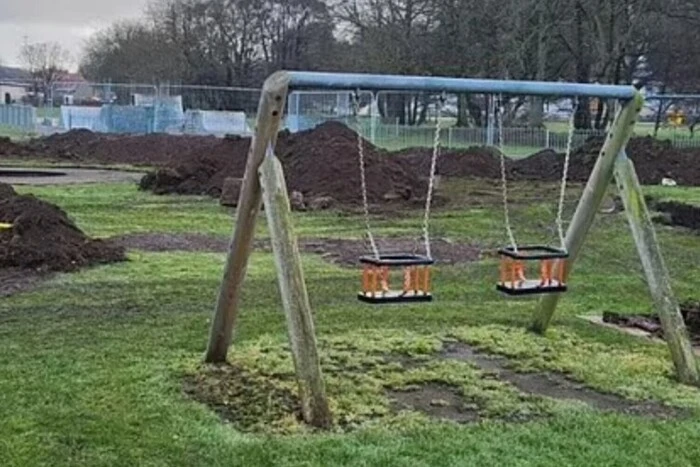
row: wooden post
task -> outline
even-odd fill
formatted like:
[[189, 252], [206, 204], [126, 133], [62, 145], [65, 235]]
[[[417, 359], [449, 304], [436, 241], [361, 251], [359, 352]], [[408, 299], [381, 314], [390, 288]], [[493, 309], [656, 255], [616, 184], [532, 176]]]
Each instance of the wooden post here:
[[[608, 187], [612, 181], [615, 162], [617, 156], [626, 145], [632, 134], [637, 117], [642, 107], [644, 99], [638, 92], [635, 97], [626, 103], [617, 114], [579, 202], [565, 238], [565, 247], [568, 252], [569, 256], [564, 278], [566, 282], [578, 254], [602, 202]], [[549, 326], [561, 294], [550, 294], [540, 298], [531, 328], [534, 332], [544, 333]]]
[[322, 428], [329, 428], [333, 422], [326, 397], [317, 348], [313, 318], [304, 278], [300, 255], [292, 224], [290, 204], [282, 166], [270, 147], [269, 153], [259, 170], [265, 209], [277, 271], [281, 296], [288, 327], [288, 333], [298, 382], [304, 420], [311, 425]]
[[700, 384], [700, 377], [697, 364], [685, 324], [677, 301], [671, 288], [670, 277], [664, 261], [648, 209], [645, 202], [643, 192], [632, 161], [628, 159], [626, 153], [622, 150], [615, 165], [615, 177], [624, 205], [626, 214], [644, 270], [646, 278], [663, 330], [679, 380], [684, 383], [696, 385]]
[[261, 205], [261, 190], [258, 175], [258, 169], [264, 158], [269, 145], [275, 145], [285, 104], [289, 78], [284, 71], [272, 75], [265, 81], [259, 105], [255, 132], [250, 148], [237, 208], [237, 216], [235, 229], [227, 257], [205, 358], [206, 362], [225, 362], [237, 316], [241, 288], [245, 275], [247, 264], [252, 248], [256, 221]]

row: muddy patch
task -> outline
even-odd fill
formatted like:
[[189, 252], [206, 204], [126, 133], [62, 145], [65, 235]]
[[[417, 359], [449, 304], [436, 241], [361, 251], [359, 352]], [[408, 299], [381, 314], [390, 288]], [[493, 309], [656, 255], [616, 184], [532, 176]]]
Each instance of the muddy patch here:
[[[362, 240], [334, 239], [309, 239], [300, 241], [300, 247], [304, 252], [318, 254], [330, 262], [344, 266], [357, 266], [359, 257], [371, 254], [368, 243]], [[469, 263], [479, 260], [482, 256], [482, 251], [477, 245], [450, 241], [446, 239], [434, 239], [431, 244], [432, 254], [438, 264], [443, 264], [447, 265]], [[400, 253], [417, 254], [425, 254], [423, 239], [417, 239], [396, 238], [394, 239], [377, 240], [377, 246], [382, 254]]]
[[[229, 237], [201, 234], [179, 234], [145, 233], [142, 234], [131, 234], [113, 238], [110, 240], [127, 249], [134, 249], [152, 252], [183, 251], [198, 252], [228, 252]], [[358, 258], [371, 253], [368, 244], [362, 240], [338, 239], [299, 239], [299, 246], [302, 252], [316, 254], [332, 263], [349, 267], [358, 266]], [[451, 241], [446, 239], [434, 239], [432, 243], [432, 252], [438, 264], [459, 264], [477, 261], [482, 257], [482, 250], [476, 245]], [[423, 239], [414, 239], [399, 238], [395, 239], [378, 240], [378, 247], [382, 253], [401, 253], [424, 254]], [[256, 250], [270, 252], [272, 247], [268, 239], [255, 240], [254, 246]]]
[[580, 402], [598, 410], [612, 412], [658, 418], [672, 418], [687, 415], [683, 410], [651, 401], [632, 401], [616, 395], [608, 393], [599, 392], [559, 374], [547, 372], [519, 373], [510, 368], [508, 360], [502, 357], [483, 354], [476, 351], [471, 347], [462, 343], [447, 343], [442, 354], [443, 358], [468, 362], [504, 381], [514, 386], [522, 393], [559, 400]]
[[392, 401], [392, 408], [398, 412], [407, 410], [420, 412], [433, 418], [453, 421], [459, 423], [467, 423], [479, 421], [479, 410], [476, 404], [466, 402], [461, 395], [458, 388], [441, 383], [434, 382], [399, 390], [391, 390], [386, 393]]
[[130, 234], [112, 238], [114, 242], [124, 248], [153, 252], [183, 251], [190, 252], [223, 252], [227, 251], [229, 243], [229, 239], [225, 237], [202, 234], [175, 234], [153, 233], [141, 233], [137, 234]]
[[236, 429], [243, 431], [265, 431], [270, 427], [280, 423], [287, 417], [300, 418], [301, 409], [298, 398], [291, 390], [272, 383], [268, 377], [250, 371], [236, 365], [223, 364], [219, 365], [205, 365], [198, 374], [186, 376], [182, 389], [187, 396], [211, 408], [224, 422], [232, 424]]

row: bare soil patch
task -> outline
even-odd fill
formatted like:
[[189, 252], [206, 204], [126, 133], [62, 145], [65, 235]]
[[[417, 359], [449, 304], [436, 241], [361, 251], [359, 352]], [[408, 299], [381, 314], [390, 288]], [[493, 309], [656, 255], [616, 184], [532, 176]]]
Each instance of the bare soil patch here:
[[[124, 248], [155, 252], [178, 251], [203, 252], [228, 252], [229, 238], [203, 234], [178, 234], [144, 233], [114, 237], [110, 240]], [[357, 266], [359, 257], [370, 253], [367, 243], [361, 240], [339, 239], [299, 239], [299, 248], [306, 253], [318, 254], [331, 263], [349, 267]], [[431, 251], [439, 264], [457, 264], [474, 262], [480, 259], [482, 251], [477, 245], [449, 241], [445, 239], [433, 239]], [[423, 253], [423, 239], [412, 239], [398, 238], [377, 241], [382, 252]], [[265, 239], [255, 240], [254, 248], [264, 251], [271, 251], [270, 242]]]
[[466, 402], [460, 393], [459, 389], [442, 383], [433, 382], [402, 390], [391, 390], [386, 392], [392, 400], [392, 408], [397, 411], [408, 410], [421, 412], [433, 418], [453, 421], [459, 423], [467, 423], [479, 421], [479, 409], [476, 404]]
[[700, 231], [700, 207], [688, 204], [672, 201], [665, 202], [653, 202], [653, 208], [663, 214], [655, 218], [656, 222], [666, 225], [682, 227], [698, 231]]
[[613, 394], [600, 392], [572, 380], [562, 375], [550, 372], [518, 373], [508, 367], [508, 360], [503, 357], [483, 354], [476, 351], [471, 347], [462, 343], [448, 343], [445, 347], [441, 357], [469, 362], [481, 369], [489, 372], [499, 379], [510, 383], [523, 393], [556, 399], [581, 402], [601, 411], [609, 411], [633, 415], [660, 418], [672, 418], [684, 415], [683, 410], [651, 401], [632, 401]]

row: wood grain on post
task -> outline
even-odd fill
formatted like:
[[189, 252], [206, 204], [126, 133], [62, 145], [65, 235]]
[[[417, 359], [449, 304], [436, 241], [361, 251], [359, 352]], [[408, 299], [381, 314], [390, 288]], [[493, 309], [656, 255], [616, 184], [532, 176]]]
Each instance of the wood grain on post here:
[[269, 154], [265, 159], [259, 170], [266, 215], [278, 277], [283, 307], [287, 322], [288, 332], [297, 378], [304, 420], [311, 425], [322, 428], [329, 428], [333, 423], [325, 392], [318, 353], [312, 313], [304, 278], [300, 254], [292, 223], [290, 204], [282, 166], [270, 148]]
[[676, 298], [672, 290], [670, 277], [661, 252], [653, 225], [633, 163], [622, 151], [615, 165], [615, 176], [626, 214], [642, 264], [655, 307], [660, 319], [665, 339], [668, 345], [678, 378], [683, 383], [696, 385], [700, 383], [698, 367], [686, 327]]
[[[638, 92], [635, 98], [625, 103], [616, 116], [588, 181], [581, 196], [574, 215], [566, 234], [564, 247], [568, 252], [569, 256], [565, 273], [565, 281], [571, 272], [575, 261], [589, 231], [592, 225], [596, 214], [599, 210], [609, 185], [612, 181], [615, 162], [617, 156], [624, 148], [632, 135], [638, 114], [641, 110], [644, 99]], [[530, 329], [541, 334], [545, 332], [550, 324], [561, 294], [550, 294], [540, 298]]]
[[244, 177], [237, 208], [237, 215], [235, 228], [228, 252], [205, 357], [205, 361], [212, 363], [225, 361], [238, 314], [241, 289], [253, 243], [256, 220], [261, 207], [261, 189], [258, 176], [258, 169], [264, 158], [269, 145], [275, 145], [286, 100], [289, 79], [286, 72], [272, 74], [265, 82], [259, 104], [255, 132], [248, 155]]

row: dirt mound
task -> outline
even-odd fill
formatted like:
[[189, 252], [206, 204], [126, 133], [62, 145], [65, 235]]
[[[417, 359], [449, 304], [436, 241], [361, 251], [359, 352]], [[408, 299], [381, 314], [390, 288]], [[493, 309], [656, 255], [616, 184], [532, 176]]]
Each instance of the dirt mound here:
[[[305, 197], [329, 196], [342, 203], [358, 203], [361, 199], [357, 136], [355, 132], [341, 123], [329, 122], [311, 130], [291, 135], [276, 150], [285, 170], [289, 190], [301, 192]], [[363, 141], [367, 190], [369, 202], [379, 202], [387, 199], [410, 200], [424, 197], [428, 186], [389, 154], [378, 149], [368, 141]]]
[[56, 206], [29, 195], [17, 195], [9, 185], [0, 184], [0, 222], [12, 225], [7, 228], [0, 229], [0, 268], [10, 268], [14, 267], [29, 268], [47, 271], [70, 271], [89, 265], [126, 260], [124, 249], [109, 242], [89, 239], [68, 217], [66, 213]]
[[[499, 153], [496, 148], [484, 146], [474, 146], [465, 150], [451, 151], [441, 151], [437, 162], [436, 175], [451, 177], [463, 177], [492, 178], [500, 177], [500, 166]], [[422, 148], [415, 148], [400, 151], [393, 156], [403, 162], [408, 170], [412, 170], [420, 176], [428, 177], [430, 173], [432, 154], [432, 149]]]
[[[356, 133], [343, 124], [331, 122], [320, 125], [314, 129], [294, 134], [281, 133], [275, 152], [284, 166], [288, 190], [300, 192], [306, 199], [329, 197], [342, 204], [356, 204], [361, 201], [360, 176]], [[224, 157], [218, 154], [202, 155], [172, 169], [165, 169], [149, 174], [142, 179], [141, 188], [160, 194], [167, 193], [220, 195], [226, 177], [243, 178], [249, 143], [249, 139], [239, 139], [229, 147]], [[425, 196], [427, 185], [402, 163], [364, 140], [364, 149], [368, 198], [370, 202], [380, 202], [386, 200], [415, 200]]]
[[221, 139], [213, 136], [182, 136], [162, 134], [136, 135], [125, 135], [94, 133], [88, 130], [72, 130], [67, 132], [55, 134], [20, 144], [8, 142], [0, 142], [0, 156], [78, 162], [97, 164], [120, 164], [174, 167], [203, 155], [210, 156], [231, 157], [232, 146], [236, 149], [242, 138], [234, 136]]
[[[695, 148], [681, 149], [673, 147], [670, 141], [663, 141], [650, 137], [632, 138], [627, 146], [627, 153], [634, 163], [637, 173], [642, 184], [652, 185], [660, 184], [663, 178], [670, 178], [676, 181], [679, 185], [694, 186], [700, 185], [700, 149]], [[561, 179], [564, 160], [563, 154], [550, 150], [545, 150], [524, 159], [513, 162], [508, 169], [513, 179], [534, 179], [555, 181]], [[588, 179], [604, 142], [603, 138], [595, 137], [588, 140], [572, 153], [569, 172], [569, 180], [583, 182]]]
[[[671, 178], [680, 185], [693, 186], [700, 186], [700, 148], [677, 149], [673, 147], [669, 141], [663, 141], [648, 137], [630, 139], [627, 149], [628, 156], [633, 160], [641, 182], [645, 184], [660, 184], [663, 178]], [[481, 178], [500, 178], [500, 164], [498, 152], [495, 148], [485, 147], [473, 147], [465, 150], [443, 152], [438, 162], [437, 171], [439, 175], [458, 177], [471, 176]], [[521, 180], [559, 181], [562, 176], [565, 155], [547, 148], [524, 159], [508, 160], [506, 165], [509, 179]], [[572, 152], [568, 176], [570, 181], [584, 182], [589, 178], [605, 138], [593, 137]], [[415, 148], [401, 151], [394, 155], [408, 167], [412, 167], [419, 174], [428, 174], [430, 169], [431, 149]]]
[[4, 137], [0, 137], [0, 157], [9, 158], [22, 158], [28, 156], [28, 151], [26, 147], [20, 144], [13, 142], [10, 138]]

